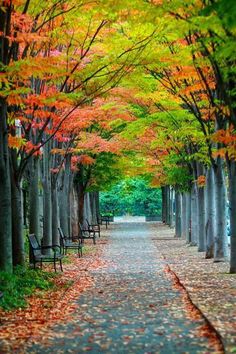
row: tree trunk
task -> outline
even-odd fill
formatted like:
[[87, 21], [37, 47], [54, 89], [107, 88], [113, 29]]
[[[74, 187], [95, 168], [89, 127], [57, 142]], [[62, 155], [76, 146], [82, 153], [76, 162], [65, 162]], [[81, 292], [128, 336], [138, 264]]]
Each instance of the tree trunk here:
[[58, 194], [57, 181], [56, 176], [52, 176], [51, 196], [52, 214], [52, 244], [56, 245], [60, 245], [59, 230], [58, 231], [59, 223], [59, 213], [58, 198]]
[[181, 207], [181, 194], [180, 192], [176, 192], [175, 195], [175, 236], [177, 237], [181, 237], [181, 216], [182, 212]]
[[14, 179], [14, 175], [11, 178], [12, 208], [12, 236], [13, 258], [13, 264], [14, 266], [19, 265], [24, 265], [25, 257], [24, 245], [23, 226], [23, 219], [22, 206], [23, 208], [22, 199], [22, 193], [20, 184]]
[[212, 167], [210, 167], [207, 172], [206, 187], [206, 194], [205, 192], [206, 200], [206, 219], [205, 223], [206, 233], [206, 257], [207, 259], [215, 257], [214, 256], [214, 250], [215, 228], [215, 221], [216, 217], [215, 212], [215, 206], [214, 177], [214, 172]]
[[228, 167], [229, 177], [229, 206], [230, 228], [230, 273], [236, 273], [236, 219], [235, 215], [236, 207], [236, 162], [231, 160], [229, 163]]
[[162, 197], [162, 222], [165, 223], [166, 223], [166, 216], [167, 200], [167, 187], [165, 186], [166, 187], [161, 187]]
[[74, 236], [75, 238], [79, 233], [78, 225], [79, 221], [78, 216], [79, 216], [78, 205], [78, 194], [77, 189], [75, 185], [74, 184], [70, 191], [70, 206], [71, 224], [71, 231], [70, 235]]
[[226, 230], [226, 188], [225, 181], [224, 168], [223, 163], [220, 157], [218, 157], [216, 164], [214, 167], [215, 186], [216, 208], [216, 231], [215, 235], [214, 254], [214, 261], [220, 261], [224, 259], [228, 254], [227, 250], [228, 250]]
[[189, 192], [187, 193], [186, 194], [186, 220], [185, 224], [186, 230], [186, 243], [191, 243], [191, 193]]
[[198, 217], [197, 198], [197, 188], [195, 184], [192, 186], [191, 195], [191, 245], [192, 245], [196, 246], [198, 242]]
[[199, 187], [198, 190], [198, 221], [199, 225], [198, 228], [199, 232], [198, 239], [198, 250], [199, 252], [203, 252], [206, 251], [206, 244], [205, 225], [205, 217], [206, 219], [205, 210], [205, 192], [204, 187]]
[[50, 153], [50, 143], [45, 146], [44, 150], [43, 167], [43, 221], [43, 245], [48, 246], [52, 244], [52, 214], [51, 193], [51, 174], [50, 169], [51, 165], [50, 162], [51, 158]]
[[77, 187], [78, 205], [78, 222], [82, 225], [83, 225], [84, 219], [84, 208], [85, 194], [84, 187], [82, 182], [77, 182]]
[[60, 179], [59, 196], [59, 200], [60, 220], [60, 226], [62, 229], [65, 235], [70, 235], [70, 229], [69, 224], [70, 216], [69, 218], [70, 210], [70, 197], [69, 199], [70, 191], [70, 184], [71, 186], [70, 179], [70, 168], [71, 158], [69, 154], [66, 158], [65, 164], [65, 168]]
[[90, 194], [88, 191], [86, 194], [85, 192], [84, 201], [84, 207], [83, 214], [84, 218], [83, 222], [86, 226], [86, 218], [90, 224], [92, 223], [92, 219], [91, 206], [91, 201]]
[[0, 252], [0, 269], [8, 272], [12, 272], [12, 228], [11, 205], [11, 189], [10, 180], [11, 182], [10, 173], [9, 158], [8, 143], [7, 120], [7, 105], [4, 99], [0, 98], [0, 245], [1, 243]]
[[98, 223], [100, 216], [100, 205], [99, 192], [97, 192], [99, 191], [95, 192], [95, 196], [96, 210], [96, 223]]
[[39, 200], [39, 158], [37, 157], [32, 157], [30, 163], [30, 168], [29, 175], [30, 173], [29, 184], [29, 234], [34, 233], [39, 241], [40, 241], [41, 237], [40, 232], [40, 221]]
[[170, 191], [169, 198], [170, 196], [169, 211], [169, 224], [170, 228], [173, 228], [174, 226], [174, 193], [175, 193], [173, 188], [171, 187], [170, 186]]
[[168, 186], [166, 186], [166, 213], [165, 218], [167, 226], [168, 225], [170, 225], [170, 187]]
[[92, 224], [96, 224], [97, 222], [97, 207], [96, 198], [97, 192], [90, 192], [90, 199], [91, 215], [91, 220]]
[[[196, 185], [197, 191], [197, 196], [198, 224], [198, 251], [203, 253], [206, 249], [206, 245], [205, 226], [205, 192], [204, 187], [199, 187], [201, 186]], [[204, 166], [200, 163], [196, 163], [197, 169], [197, 173], [196, 178], [205, 174], [205, 170]]]
[[186, 193], [184, 193], [186, 192], [182, 193], [182, 204], [181, 221], [182, 226], [181, 229], [181, 237], [185, 239], [186, 239], [187, 235], [186, 234], [186, 224], [187, 220], [186, 215], [187, 210], [186, 209]]

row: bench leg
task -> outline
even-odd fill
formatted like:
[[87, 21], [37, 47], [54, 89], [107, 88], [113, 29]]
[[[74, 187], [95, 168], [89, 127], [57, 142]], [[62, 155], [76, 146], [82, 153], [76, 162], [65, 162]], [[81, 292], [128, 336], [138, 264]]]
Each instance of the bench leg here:
[[60, 258], [60, 268], [63, 273], [62, 263], [62, 260]]
[[56, 262], [54, 258], [54, 269], [56, 273]]

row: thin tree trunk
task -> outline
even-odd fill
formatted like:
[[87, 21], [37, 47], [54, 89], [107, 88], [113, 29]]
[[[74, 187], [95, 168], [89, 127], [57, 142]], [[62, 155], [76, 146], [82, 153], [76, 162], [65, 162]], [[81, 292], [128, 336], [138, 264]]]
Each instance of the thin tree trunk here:
[[70, 171], [71, 157], [69, 154], [66, 158], [65, 164], [65, 168], [60, 179], [59, 198], [60, 221], [60, 226], [62, 229], [65, 235], [70, 235], [70, 229], [69, 225], [70, 217], [70, 197], [69, 199], [70, 192], [70, 188], [71, 184], [70, 177], [71, 173]]
[[194, 183], [193, 187], [192, 185], [191, 196], [191, 245], [192, 245], [196, 246], [198, 242], [198, 217], [197, 198], [197, 188]]
[[216, 218], [215, 213], [216, 215], [215, 206], [214, 177], [214, 172], [212, 167], [210, 167], [207, 172], [206, 187], [206, 220], [205, 224], [206, 230], [206, 257], [207, 259], [215, 257], [214, 256], [214, 249], [215, 229], [215, 220]]
[[90, 194], [88, 191], [86, 194], [85, 192], [84, 209], [83, 213], [84, 215], [84, 221], [83, 221], [86, 225], [85, 221], [88, 220], [88, 221], [91, 225], [92, 221], [91, 204], [91, 199]]
[[79, 233], [78, 225], [79, 223], [78, 215], [79, 217], [78, 204], [78, 194], [76, 186], [73, 184], [72, 188], [70, 191], [70, 206], [71, 224], [71, 231], [70, 236], [71, 234], [72, 238], [77, 236]]
[[97, 211], [96, 196], [96, 192], [90, 192], [90, 199], [91, 215], [91, 220], [92, 224], [96, 224], [97, 222]]
[[10, 173], [8, 144], [7, 117], [7, 105], [4, 99], [0, 98], [0, 227], [0, 245], [1, 243], [0, 251], [0, 269], [8, 272], [12, 272], [12, 266], [13, 262], [12, 257], [12, 228], [11, 205], [11, 189], [10, 180], [11, 182]]
[[166, 213], [165, 218], [167, 226], [168, 225], [170, 225], [170, 187], [168, 186], [166, 186]]
[[228, 167], [229, 175], [229, 205], [230, 227], [230, 273], [236, 273], [236, 219], [235, 215], [236, 207], [236, 162], [231, 160], [229, 163]]
[[12, 235], [13, 257], [13, 264], [14, 266], [19, 265], [24, 265], [25, 258], [24, 243], [23, 229], [22, 206], [23, 208], [22, 199], [22, 193], [20, 184], [16, 181], [15, 181], [13, 175], [11, 179], [12, 183], [11, 185], [12, 197]]
[[169, 206], [170, 204], [169, 211], [169, 224], [170, 228], [173, 228], [174, 226], [174, 193], [175, 193], [173, 188], [171, 186], [170, 189], [170, 202]]
[[85, 194], [83, 189], [81, 188], [79, 188], [78, 191], [79, 191], [78, 196], [78, 214], [79, 212], [78, 219], [80, 224], [83, 225], [84, 221], [84, 208]]
[[99, 191], [95, 192], [95, 196], [96, 210], [96, 223], [100, 222], [99, 221], [100, 215], [100, 203], [99, 192], [97, 192]]
[[180, 192], [176, 192], [175, 195], [175, 236], [177, 237], [181, 237], [181, 196]]
[[187, 198], [186, 193], [185, 191], [182, 195], [182, 202], [181, 223], [182, 224], [181, 231], [181, 237], [186, 240], [187, 236], [186, 229], [187, 231], [187, 225], [186, 227], [187, 219], [187, 211], [186, 200]]
[[167, 187], [165, 186], [166, 187], [161, 187], [162, 197], [162, 222], [165, 223], [166, 223], [166, 216], [167, 200]]
[[30, 173], [29, 182], [29, 234], [34, 233], [39, 241], [40, 241], [40, 223], [39, 196], [39, 161], [38, 157], [32, 157], [31, 160], [30, 164], [30, 168], [29, 175]]
[[228, 246], [227, 244], [226, 225], [226, 190], [224, 170], [223, 162], [219, 156], [217, 159], [216, 165], [214, 168], [215, 185], [216, 207], [216, 231], [215, 235], [214, 256], [214, 261], [220, 261], [224, 259], [228, 254], [227, 250]]
[[191, 243], [191, 193], [189, 192], [187, 193], [186, 194], [186, 224], [185, 222], [186, 228], [186, 243]]
[[52, 244], [52, 214], [51, 193], [51, 174], [50, 169], [51, 165], [50, 162], [51, 158], [50, 153], [50, 143], [45, 146], [44, 150], [43, 169], [43, 245], [47, 246]]
[[56, 245], [60, 245], [59, 230], [58, 231], [59, 223], [59, 212], [58, 199], [58, 195], [57, 180], [56, 176], [52, 176], [51, 196], [52, 214], [52, 244]]
[[[206, 245], [205, 226], [205, 192], [204, 187], [198, 186], [196, 184], [197, 190], [197, 200], [198, 206], [197, 204], [198, 216], [198, 251], [203, 253], [206, 249]], [[197, 163], [197, 177], [201, 176], [205, 174], [205, 169], [204, 167], [201, 163]]]
[[199, 224], [198, 229], [199, 229], [198, 246], [198, 250], [199, 252], [203, 252], [206, 251], [206, 244], [205, 225], [205, 217], [206, 219], [205, 211], [206, 213], [205, 206], [205, 192], [204, 187], [199, 187], [198, 190], [198, 220]]

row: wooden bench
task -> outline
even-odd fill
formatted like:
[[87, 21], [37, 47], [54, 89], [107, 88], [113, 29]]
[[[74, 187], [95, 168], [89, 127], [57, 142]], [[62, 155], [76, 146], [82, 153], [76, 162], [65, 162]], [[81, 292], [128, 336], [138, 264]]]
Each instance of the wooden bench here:
[[79, 257], [82, 257], [82, 247], [81, 240], [79, 239], [76, 241], [74, 241], [70, 238], [65, 236], [61, 228], [59, 227], [58, 229], [60, 237], [60, 243], [63, 249], [63, 252], [66, 256], [68, 248], [69, 249], [77, 249]]
[[82, 243], [83, 243], [85, 239], [93, 239], [93, 243], [96, 244], [96, 235], [95, 231], [88, 228], [83, 227], [79, 222], [79, 238], [80, 238]]
[[88, 220], [86, 218], [86, 222], [88, 229], [94, 232], [95, 232], [96, 235], [97, 233], [100, 239], [100, 225], [99, 223], [95, 224], [90, 224]]
[[[50, 262], [54, 264], [54, 269], [56, 273], [56, 263], [59, 262], [61, 271], [63, 271], [62, 264], [62, 259], [64, 258], [64, 254], [61, 252], [61, 248], [59, 245], [41, 246], [40, 245], [35, 235], [36, 234], [29, 234], [28, 237], [30, 248], [32, 252], [33, 259], [34, 269], [36, 269], [36, 264], [39, 263], [42, 270], [42, 264], [45, 262]], [[43, 250], [48, 250], [50, 254], [43, 254]]]
[[107, 230], [110, 221], [109, 220], [109, 216], [100, 216], [98, 222], [100, 225], [103, 225], [103, 221], [105, 224]]

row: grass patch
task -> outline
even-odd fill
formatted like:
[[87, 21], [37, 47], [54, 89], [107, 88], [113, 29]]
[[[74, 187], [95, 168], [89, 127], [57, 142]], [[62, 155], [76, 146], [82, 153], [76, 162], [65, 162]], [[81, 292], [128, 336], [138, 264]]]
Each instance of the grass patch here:
[[34, 293], [37, 289], [44, 290], [44, 291], [54, 287], [55, 286], [53, 280], [57, 275], [56, 273], [43, 272], [39, 269], [35, 270], [17, 266], [14, 270], [13, 275], [6, 272], [0, 272], [0, 290], [3, 294], [0, 300], [0, 306], [5, 310], [10, 310], [16, 308], [22, 307], [26, 307], [27, 303], [26, 298]]

